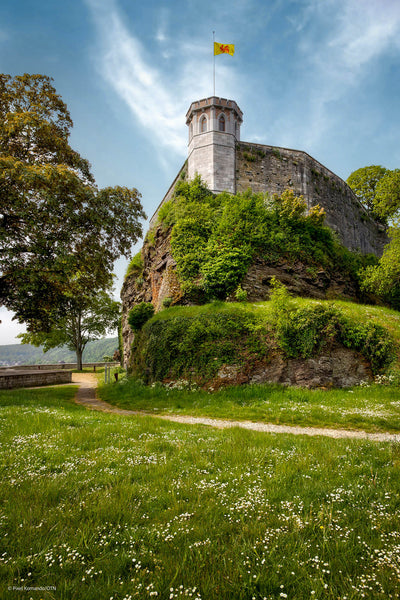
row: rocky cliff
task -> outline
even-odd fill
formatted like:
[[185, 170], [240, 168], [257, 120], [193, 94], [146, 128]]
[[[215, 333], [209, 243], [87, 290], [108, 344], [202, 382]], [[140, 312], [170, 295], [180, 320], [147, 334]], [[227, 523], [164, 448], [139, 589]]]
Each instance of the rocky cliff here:
[[[124, 364], [128, 365], [130, 350], [134, 335], [127, 321], [129, 310], [136, 304], [143, 301], [153, 303], [156, 311], [162, 309], [164, 301], [169, 300], [174, 304], [189, 304], [195, 302], [184, 295], [176, 273], [176, 264], [171, 253], [170, 241], [171, 230], [159, 224], [146, 239], [142, 249], [143, 268], [128, 275], [124, 283], [121, 293], [123, 307], [122, 330], [124, 345]], [[359, 301], [361, 296], [357, 285], [351, 277], [339, 271], [308, 266], [299, 261], [289, 262], [283, 259], [271, 263], [258, 256], [250, 267], [241, 284], [247, 295], [248, 300], [253, 302], [268, 299], [271, 289], [271, 280], [274, 276], [281, 281], [293, 295], [319, 299], [341, 299]]]

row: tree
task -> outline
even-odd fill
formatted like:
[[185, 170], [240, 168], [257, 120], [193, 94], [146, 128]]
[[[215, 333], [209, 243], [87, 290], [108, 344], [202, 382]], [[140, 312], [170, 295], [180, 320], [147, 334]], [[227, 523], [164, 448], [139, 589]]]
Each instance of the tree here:
[[400, 311], [400, 227], [391, 227], [389, 231], [390, 237], [390, 243], [385, 247], [384, 252], [377, 266], [370, 266], [365, 268], [362, 274], [362, 286], [364, 290], [371, 292], [377, 295], [396, 309]]
[[400, 215], [400, 168], [387, 172], [383, 178], [379, 182], [376, 188], [375, 202], [374, 203], [376, 213], [384, 218], [388, 218], [392, 220], [398, 218]]
[[357, 169], [349, 175], [347, 182], [368, 212], [375, 214], [375, 198], [377, 186], [388, 170], [382, 166], [372, 165]]
[[17, 320], [31, 324], [31, 331], [50, 330], [69, 308], [71, 280], [78, 275], [81, 288], [94, 291], [108, 288], [114, 261], [122, 255], [128, 257], [132, 246], [142, 234], [140, 219], [145, 217], [137, 190], [120, 187], [97, 188], [88, 162], [70, 147], [68, 140], [72, 125], [72, 121], [66, 105], [58, 95], [48, 76], [27, 74], [14, 77], [2, 74], [0, 78], [0, 303], [16, 313]]
[[400, 169], [389, 170], [379, 166], [370, 166], [361, 168], [351, 174], [347, 181], [374, 216], [386, 223], [388, 219], [391, 224], [389, 231], [390, 242], [386, 246], [377, 266], [367, 266], [361, 273], [361, 284], [363, 289], [376, 295], [396, 309], [400, 309]]
[[17, 336], [22, 339], [22, 343], [42, 346], [45, 353], [48, 349], [66, 345], [70, 351], [75, 351], [77, 360], [77, 369], [82, 371], [82, 354], [88, 342], [98, 339], [115, 330], [118, 325], [120, 312], [120, 304], [112, 299], [105, 290], [94, 294], [87, 294], [81, 290], [81, 294], [76, 289], [69, 296], [68, 303], [64, 301], [65, 312], [64, 317], [57, 322], [49, 331], [33, 331]]

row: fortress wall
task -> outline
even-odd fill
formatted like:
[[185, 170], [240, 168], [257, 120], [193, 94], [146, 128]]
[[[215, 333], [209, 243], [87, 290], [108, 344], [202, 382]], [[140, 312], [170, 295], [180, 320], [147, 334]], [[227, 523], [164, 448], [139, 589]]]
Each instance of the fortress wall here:
[[161, 206], [172, 198], [178, 180], [182, 178], [186, 178], [187, 162], [186, 160], [185, 162], [179, 171], [159, 205], [151, 218], [149, 222], [149, 230], [156, 226], [158, 219], [158, 212]]
[[339, 177], [303, 151], [294, 150], [258, 144], [241, 142], [236, 147], [236, 190], [241, 193], [249, 188], [254, 192], [282, 194], [286, 189], [292, 189], [296, 194], [304, 196], [309, 208], [318, 204], [325, 209], [327, 225], [336, 232], [344, 245], [353, 250], [359, 249], [363, 254], [372, 253], [381, 256], [384, 246], [388, 241], [385, 228], [371, 218], [347, 184]]

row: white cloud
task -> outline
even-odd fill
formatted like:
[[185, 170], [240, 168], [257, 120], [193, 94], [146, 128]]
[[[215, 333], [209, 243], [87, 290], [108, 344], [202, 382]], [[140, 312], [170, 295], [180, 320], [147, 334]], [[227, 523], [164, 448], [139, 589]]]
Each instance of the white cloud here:
[[158, 70], [150, 65], [149, 61], [145, 57], [145, 51], [139, 40], [129, 33], [115, 5], [111, 3], [108, 8], [95, 0], [87, 0], [92, 10], [99, 35], [100, 43], [100, 55], [98, 59], [98, 67], [103, 77], [126, 103], [135, 117], [151, 134], [156, 143], [168, 148], [178, 154], [182, 153], [183, 142], [182, 127], [182, 106], [179, 110], [180, 99], [168, 91]]
[[[210, 46], [192, 37], [188, 39], [173, 37], [173, 42], [166, 44], [169, 39], [168, 30], [168, 12], [164, 9], [160, 10], [158, 26], [153, 36], [156, 43], [154, 50], [145, 48], [134, 33], [128, 29], [115, 2], [104, 3], [99, 0], [86, 0], [91, 10], [98, 33], [100, 52], [96, 59], [99, 70], [102, 76], [128, 106], [134, 118], [145, 129], [157, 148], [160, 148], [159, 159], [165, 163], [165, 149], [183, 158], [186, 154], [187, 135], [184, 117], [191, 102], [195, 99], [210, 95], [212, 88], [212, 67]], [[225, 87], [231, 67], [218, 65], [218, 80], [221, 91]], [[170, 62], [166, 67], [160, 58]], [[159, 66], [149, 63], [152, 59]]]
[[[300, 49], [305, 62], [304, 77], [309, 94], [308, 101], [310, 117], [305, 141], [307, 145], [311, 146], [322, 137], [331, 124], [330, 114], [333, 104], [359, 86], [370, 73], [371, 65], [387, 52], [399, 52], [400, 26], [400, 4], [387, 0], [329, 0], [322, 4], [317, 0], [310, 0], [306, 8], [308, 25], [314, 30], [306, 29], [300, 43]], [[314, 15], [314, 19], [308, 20], [311, 11]]]
[[13, 344], [17, 344], [21, 343], [19, 339], [16, 339], [16, 336], [20, 333], [24, 333], [26, 329], [25, 325], [20, 324], [16, 321], [12, 321], [13, 314], [2, 307], [0, 310], [0, 344], [3, 345]]

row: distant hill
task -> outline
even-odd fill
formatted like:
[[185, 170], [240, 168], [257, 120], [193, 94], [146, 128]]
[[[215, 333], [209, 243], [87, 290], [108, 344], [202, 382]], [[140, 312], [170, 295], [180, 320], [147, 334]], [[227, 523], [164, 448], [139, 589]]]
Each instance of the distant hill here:
[[[0, 345], [0, 366], [11, 366], [19, 364], [23, 365], [46, 364], [55, 364], [61, 362], [76, 362], [76, 355], [64, 347], [52, 349], [45, 353], [39, 348], [26, 344], [14, 344], [10, 345]], [[118, 338], [114, 337], [94, 341], [88, 343], [83, 353], [83, 362], [102, 362], [105, 355], [112, 356], [118, 348]]]

